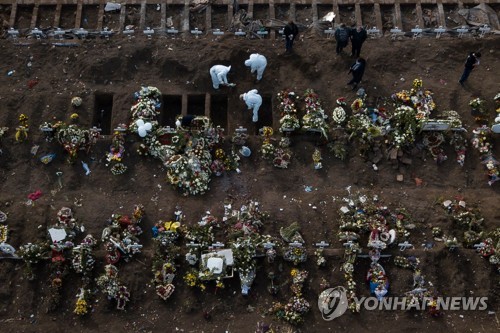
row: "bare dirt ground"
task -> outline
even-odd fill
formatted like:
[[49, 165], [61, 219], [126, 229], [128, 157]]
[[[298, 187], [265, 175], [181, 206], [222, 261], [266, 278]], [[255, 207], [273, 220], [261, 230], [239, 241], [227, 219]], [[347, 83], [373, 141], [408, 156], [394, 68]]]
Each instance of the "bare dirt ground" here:
[[[99, 235], [112, 213], [130, 214], [134, 204], [142, 203], [146, 210], [141, 239], [144, 249], [137, 259], [119, 266], [121, 279], [131, 290], [131, 301], [122, 313], [98, 293], [91, 313], [82, 319], [73, 314], [77, 284], [72, 282], [76, 275], [69, 275], [65, 280], [62, 300], [57, 310], [47, 313], [44, 304], [50, 293], [47, 267], [42, 262], [36, 267], [38, 279], [27, 281], [23, 276], [23, 266], [20, 261], [0, 260], [0, 325], [4, 331], [25, 332], [179, 332], [254, 332], [257, 322], [264, 322], [284, 331], [288, 325], [265, 313], [273, 301], [289, 299], [289, 263], [271, 266], [263, 260], [259, 261], [256, 281], [248, 297], [241, 297], [237, 278], [215, 294], [213, 286], [203, 293], [185, 287], [179, 273], [174, 294], [166, 303], [157, 297], [151, 283], [152, 242], [149, 230], [160, 219], [170, 219], [177, 204], [183, 209], [189, 225], [196, 223], [207, 209], [217, 216], [222, 216], [224, 199], [230, 195], [239, 206], [249, 199], [258, 200], [271, 217], [263, 231], [277, 235], [280, 227], [297, 220], [302, 227], [301, 233], [309, 246], [320, 240], [329, 241], [334, 248], [342, 248], [337, 236], [340, 200], [348, 190], [376, 194], [388, 207], [405, 207], [417, 223], [410, 239], [417, 246], [432, 239], [431, 226], [439, 226], [448, 233], [454, 233], [452, 224], [436, 202], [461, 195], [467, 203], [478, 207], [485, 219], [485, 231], [499, 226], [500, 183], [489, 186], [477, 152], [470, 146], [463, 168], [450, 158], [438, 166], [429, 155], [412, 156], [412, 162], [398, 171], [384, 158], [376, 172], [353, 145], [345, 162], [335, 159], [322, 145], [323, 169], [314, 171], [311, 156], [318, 143], [314, 135], [293, 136], [293, 158], [288, 170], [276, 169], [259, 157], [260, 138], [252, 136], [248, 144], [255, 154], [241, 161], [241, 174], [232, 173], [213, 179], [208, 194], [196, 197], [182, 197], [165, 183], [163, 167], [158, 161], [142, 157], [135, 152], [139, 139], [134, 135], [127, 135], [125, 162], [130, 169], [123, 176], [112, 176], [104, 164], [104, 156], [110, 143], [109, 137], [99, 141], [87, 156], [81, 151], [76, 165], [67, 165], [62, 147], [45, 141], [38, 125], [53, 118], [68, 121], [72, 111], [70, 101], [73, 96], [82, 96], [79, 124], [92, 126], [96, 93], [113, 95], [112, 126], [128, 122], [134, 93], [143, 85], [156, 86], [166, 95], [214, 93], [207, 70], [214, 64], [233, 65], [228, 78], [238, 86], [224, 89], [217, 94], [228, 94], [227, 133], [231, 134], [238, 125], [255, 131], [250, 114], [237, 96], [255, 87], [276, 104], [276, 93], [286, 88], [301, 94], [310, 87], [320, 95], [325, 109], [333, 110], [336, 98], [344, 96], [351, 102], [356, 94], [344, 85], [349, 79], [347, 72], [352, 60], [346, 53], [336, 57], [332, 40], [305, 34], [296, 42], [294, 56], [285, 57], [283, 41], [238, 39], [226, 36], [216, 40], [212, 37], [177, 39], [113, 38], [109, 41], [87, 39], [78, 48], [56, 48], [38, 43], [27, 46], [15, 46], [8, 40], [0, 40], [2, 57], [0, 81], [0, 125], [11, 128], [2, 142], [0, 161], [0, 210], [8, 213], [9, 243], [15, 247], [46, 238], [46, 227], [52, 223], [60, 207], [69, 206], [89, 233]], [[368, 40], [361, 51], [368, 63], [362, 86], [373, 101], [403, 89], [410, 89], [413, 78], [421, 78], [425, 87], [433, 92], [438, 110], [457, 110], [470, 134], [476, 125], [468, 107], [469, 99], [484, 97], [493, 118], [494, 109], [493, 98], [500, 89], [499, 38], [492, 37], [482, 39], [430, 39], [393, 41], [387, 38]], [[312, 257], [303, 267], [310, 271], [304, 294], [313, 307], [302, 326], [293, 329], [303, 332], [420, 332], [439, 331], [462, 332], [498, 332], [499, 279], [493, 267], [473, 250], [460, 248], [454, 253], [438, 246], [420, 256], [423, 273], [444, 296], [488, 296], [488, 311], [467, 312], [449, 311], [440, 318], [432, 318], [425, 312], [363, 311], [359, 314], [348, 313], [333, 321], [324, 321], [316, 307], [320, 279], [324, 277], [334, 286], [346, 283], [339, 269], [341, 257], [331, 256], [325, 269], [317, 269]], [[400, 295], [409, 290], [412, 282], [411, 274], [387, 260], [384, 265], [392, 279], [391, 295]], [[264, 54], [269, 62], [262, 82], [255, 85], [243, 61], [253, 52]], [[457, 83], [467, 52], [481, 50], [483, 57], [464, 88]], [[30, 130], [27, 142], [15, 143], [14, 134], [21, 112], [29, 117]], [[369, 263], [359, 259], [356, 265], [359, 295], [368, 296], [369, 290], [362, 282]], [[270, 295], [267, 291], [268, 271], [275, 271], [284, 286], [277, 296]], [[54, 151], [58, 155], [50, 165], [44, 165], [30, 154], [30, 148], [40, 144], [38, 156]], [[263, 117], [277, 129], [280, 115], [270, 105], [263, 106]], [[39, 189], [44, 193], [34, 206], [25, 206], [27, 195]], [[56, 171], [63, 171], [64, 190], [57, 191]], [[103, 251], [99, 248], [96, 271], [103, 271]], [[93, 173], [86, 177], [79, 160], [88, 162]], [[500, 156], [500, 135], [493, 139], [495, 156]], [[26, 85], [35, 78], [38, 82], [31, 90]], [[405, 177], [401, 183], [395, 180], [399, 172]], [[400, 249], [392, 248], [386, 252], [397, 255]], [[421, 186], [416, 186], [415, 177], [424, 180]], [[313, 192], [304, 192], [304, 186], [312, 186]], [[14, 76], [5, 75], [15, 69]], [[74, 203], [81, 198], [81, 207]]]

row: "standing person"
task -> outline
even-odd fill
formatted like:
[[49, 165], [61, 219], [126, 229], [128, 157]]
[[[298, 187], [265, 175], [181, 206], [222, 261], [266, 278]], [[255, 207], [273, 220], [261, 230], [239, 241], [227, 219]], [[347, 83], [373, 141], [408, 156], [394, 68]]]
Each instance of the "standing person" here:
[[356, 29], [352, 29], [350, 32], [350, 38], [352, 47], [352, 51], [351, 56], [354, 57], [359, 57], [360, 55], [362, 45], [365, 41], [367, 38], [367, 31], [361, 26], [357, 26]]
[[246, 93], [240, 95], [240, 99], [242, 99], [246, 104], [249, 110], [253, 110], [253, 115], [252, 120], [254, 123], [258, 122], [258, 111], [260, 107], [262, 104], [262, 97], [258, 94], [258, 90], [257, 89], [253, 89]]
[[229, 83], [228, 84], [227, 75], [231, 68], [231, 66], [217, 65], [211, 66], [210, 73], [213, 84], [213, 88], [218, 90], [220, 85], [233, 85]]
[[459, 83], [463, 86], [465, 81], [467, 80], [470, 74], [474, 68], [480, 64], [481, 53], [479, 52], [471, 52], [468, 56], [465, 63], [463, 73], [459, 81]]
[[257, 79], [256, 77], [257, 82], [261, 80], [265, 69], [267, 65], [267, 61], [266, 57], [257, 53], [255, 53], [250, 55], [249, 60], [248, 58], [245, 62], [245, 66], [250, 67], [251, 69], [251, 73], [257, 72]]
[[336, 54], [339, 55], [342, 51], [348, 44], [349, 38], [349, 31], [345, 24], [343, 22], [336, 30], [334, 36], [335, 36], [336, 44]]
[[288, 54], [292, 52], [293, 50], [293, 43], [295, 39], [299, 32], [297, 27], [293, 20], [289, 20], [288, 24], [285, 26], [284, 31], [285, 41], [286, 53]]
[[352, 90], [356, 90], [357, 86], [361, 81], [365, 70], [366, 64], [366, 60], [360, 57], [356, 61], [353, 65], [352, 64], [348, 73], [351, 74], [352, 72], [352, 79], [346, 84], [350, 85], [353, 84], [353, 86]]

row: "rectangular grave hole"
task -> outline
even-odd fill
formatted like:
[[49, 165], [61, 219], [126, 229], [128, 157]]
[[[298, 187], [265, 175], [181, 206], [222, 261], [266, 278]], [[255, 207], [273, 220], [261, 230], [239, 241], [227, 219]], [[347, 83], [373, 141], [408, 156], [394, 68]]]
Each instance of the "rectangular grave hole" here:
[[162, 95], [162, 107], [160, 121], [160, 126], [169, 126], [175, 129], [175, 121], [177, 116], [181, 115], [182, 111], [182, 95]]
[[99, 6], [97, 5], [85, 5], [87, 6], [82, 6], [82, 13], [81, 18], [80, 27], [85, 29], [88, 30], [93, 30], [97, 29]]
[[313, 18], [312, 9], [311, 5], [301, 5], [297, 4], [296, 7], [296, 17], [295, 19], [296, 23], [300, 23], [305, 25], [309, 25], [312, 22]]
[[279, 5], [275, 5], [275, 15], [276, 19], [286, 21], [289, 19], [290, 13], [290, 5], [281, 4]]
[[200, 116], [204, 116], [205, 114], [205, 94], [197, 94], [195, 95], [188, 95], [188, 97], [187, 114]]
[[254, 3], [253, 12], [253, 18], [262, 20], [269, 19], [269, 5], [255, 4]]
[[145, 23], [146, 27], [155, 28], [159, 28], [161, 25], [161, 6], [158, 4], [150, 4], [146, 5], [146, 10]]
[[[459, 5], [443, 4], [443, 8], [445, 16], [445, 23], [446, 27], [451, 28], [462, 26], [464, 22], [465, 24], [465, 19], [457, 13], [459, 9], [458, 6]], [[497, 12], [500, 11], [500, 6], [497, 11]], [[495, 9], [494, 5], [491, 7]], [[492, 5], [491, 3], [490, 6]]]
[[121, 10], [115, 10], [117, 11], [104, 12], [103, 15], [103, 22], [102, 20], [103, 27], [106, 27], [111, 30], [115, 31], [115, 32], [120, 30], [120, 14]]
[[425, 28], [438, 28], [440, 24], [439, 21], [439, 14], [438, 7], [435, 5], [426, 5], [422, 4], [422, 16]]
[[412, 30], [411, 29], [415, 28], [416, 25], [418, 25], [418, 20], [416, 10], [416, 6], [414, 5], [410, 5], [402, 4], [400, 5], [401, 11], [401, 15], [402, 27], [398, 27], [404, 32], [408, 32]]
[[[267, 126], [272, 127], [273, 125], [273, 116], [272, 109], [273, 111], [272, 99], [272, 95], [262, 95], [262, 104], [258, 112], [258, 117], [257, 128], [262, 128], [263, 126]], [[247, 110], [249, 111], [249, 117], [251, 118], [253, 114], [251, 110]]]
[[40, 5], [38, 11], [36, 26], [41, 29], [45, 29], [50, 27], [53, 26], [55, 20], [56, 6], [54, 6], [46, 5], [48, 6]]
[[14, 25], [16, 29], [29, 29], [31, 25], [31, 21], [33, 12], [34, 5], [19, 5], [17, 8], [15, 23]]
[[134, 26], [136, 29], [139, 28], [140, 24], [140, 17], [141, 19], [140, 8], [142, 8], [138, 5], [126, 5], [125, 26], [130, 25]]
[[212, 6], [211, 11], [212, 23], [212, 28], [215, 29], [221, 29], [221, 31], [227, 31], [228, 29], [228, 11], [227, 6], [213, 5]]
[[339, 8], [339, 14], [335, 19], [339, 18], [339, 21], [336, 21], [336, 23], [342, 23], [346, 24], [347, 27], [351, 27], [356, 25], [355, 7], [352, 5], [340, 5]]
[[361, 9], [362, 25], [367, 29], [371, 28], [376, 27], [377, 23], [376, 22], [376, 18], [375, 14], [374, 5], [364, 5], [360, 7], [362, 8]]
[[[394, 6], [392, 5], [380, 5], [380, 9], [382, 18], [382, 23], [384, 32], [394, 28], [395, 26], [395, 19]], [[397, 27], [400, 28], [402, 27]]]
[[228, 102], [228, 98], [226, 94], [217, 94], [215, 95], [211, 95], [210, 108], [210, 117], [214, 125], [215, 126], [219, 126], [227, 130], [227, 116]]
[[113, 94], [105, 93], [95, 93], [94, 115], [93, 117], [92, 126], [102, 129], [101, 134], [104, 135], [111, 135], [111, 126], [113, 103]]
[[59, 23], [59, 27], [62, 29], [71, 29], [75, 28], [77, 6], [75, 5], [63, 5], [61, 8], [60, 18]]
[[182, 20], [183, 16], [184, 6], [176, 5], [167, 5], [166, 12], [166, 27], [169, 28], [173, 27], [180, 30], [182, 26]]

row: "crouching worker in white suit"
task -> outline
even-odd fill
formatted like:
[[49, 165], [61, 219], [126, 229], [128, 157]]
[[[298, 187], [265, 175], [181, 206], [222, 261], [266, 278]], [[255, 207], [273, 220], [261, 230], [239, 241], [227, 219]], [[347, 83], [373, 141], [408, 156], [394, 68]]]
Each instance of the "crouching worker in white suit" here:
[[257, 72], [257, 81], [261, 80], [265, 69], [267, 65], [267, 61], [265, 56], [255, 53], [250, 55], [249, 59], [244, 62], [246, 66], [251, 68], [251, 72], [252, 74], [256, 72]]
[[210, 73], [213, 84], [213, 88], [215, 89], [219, 89], [219, 85], [227, 85], [231, 86], [231, 84], [229, 84], [227, 79], [227, 75], [231, 68], [231, 66], [217, 65], [211, 66]]
[[244, 100], [249, 110], [252, 109], [253, 111], [253, 116], [252, 121], [257, 123], [258, 119], [258, 111], [260, 107], [262, 104], [262, 98], [258, 93], [257, 89], [253, 89], [246, 93], [240, 95], [240, 99]]

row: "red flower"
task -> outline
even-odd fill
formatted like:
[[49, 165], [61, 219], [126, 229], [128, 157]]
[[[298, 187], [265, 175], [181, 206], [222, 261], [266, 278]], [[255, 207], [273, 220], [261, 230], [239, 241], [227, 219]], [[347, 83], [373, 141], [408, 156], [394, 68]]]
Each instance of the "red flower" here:
[[38, 199], [42, 196], [42, 192], [39, 190], [34, 191], [36, 192], [31, 193], [28, 195], [28, 199], [30, 199], [32, 201], [36, 201]]

